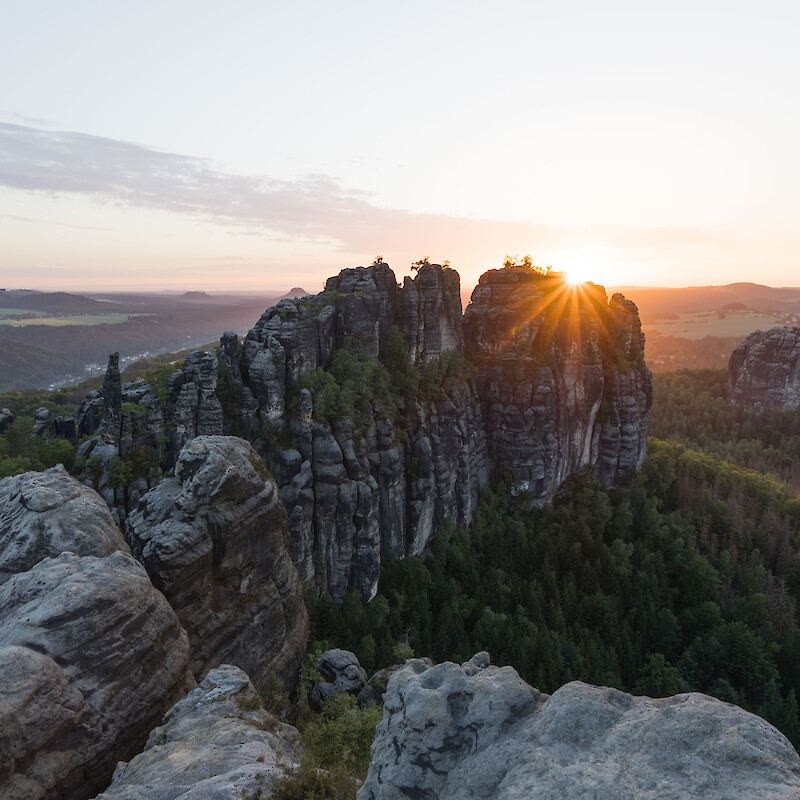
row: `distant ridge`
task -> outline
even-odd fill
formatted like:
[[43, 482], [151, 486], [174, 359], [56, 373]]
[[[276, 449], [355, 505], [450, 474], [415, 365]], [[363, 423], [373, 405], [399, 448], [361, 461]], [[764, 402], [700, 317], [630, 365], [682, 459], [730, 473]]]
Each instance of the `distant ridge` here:
[[718, 310], [733, 303], [740, 303], [755, 311], [783, 313], [800, 310], [800, 287], [773, 287], [747, 282], [738, 282], [725, 285], [688, 287], [682, 288], [619, 286], [609, 287], [609, 295], [619, 291], [635, 302], [644, 321], [657, 319], [663, 315], [693, 313]]

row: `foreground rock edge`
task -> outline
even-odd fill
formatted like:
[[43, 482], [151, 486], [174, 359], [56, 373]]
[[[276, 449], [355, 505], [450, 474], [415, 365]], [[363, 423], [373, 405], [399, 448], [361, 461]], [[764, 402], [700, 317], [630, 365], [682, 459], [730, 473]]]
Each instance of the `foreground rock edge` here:
[[661, 699], [633, 696], [611, 689], [574, 682], [563, 686], [549, 698], [526, 684], [513, 668], [491, 666], [484, 652], [462, 666], [447, 662], [431, 668], [420, 660], [411, 660], [389, 679], [382, 718], [372, 749], [372, 759], [367, 779], [358, 793], [359, 800], [392, 800], [413, 797], [443, 800], [535, 798], [545, 800], [568, 797], [601, 800], [665, 800], [743, 798], [750, 800], [796, 800], [800, 795], [800, 757], [785, 737], [761, 718], [698, 692]]

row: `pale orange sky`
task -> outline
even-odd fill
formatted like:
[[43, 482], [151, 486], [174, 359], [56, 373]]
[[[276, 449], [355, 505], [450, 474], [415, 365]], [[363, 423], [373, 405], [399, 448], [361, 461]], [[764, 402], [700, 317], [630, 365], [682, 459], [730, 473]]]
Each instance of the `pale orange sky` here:
[[250, 0], [120, 4], [78, 0], [74, 3], [17, 4], [6, 10], [0, 37], [0, 69], [16, 78], [0, 85], [0, 287], [49, 289], [129, 289], [284, 290], [296, 285], [317, 292], [326, 276], [382, 255], [401, 277], [418, 258], [452, 262], [467, 286], [509, 254], [531, 254], [535, 263], [573, 271], [604, 285], [693, 285], [752, 281], [774, 285], [800, 285], [798, 110], [796, 91], [800, 53], [794, 40], [800, 18], [799, 4], [716, 2], [499, 3], [407, 2], [390, 7], [366, 2], [274, 4]]

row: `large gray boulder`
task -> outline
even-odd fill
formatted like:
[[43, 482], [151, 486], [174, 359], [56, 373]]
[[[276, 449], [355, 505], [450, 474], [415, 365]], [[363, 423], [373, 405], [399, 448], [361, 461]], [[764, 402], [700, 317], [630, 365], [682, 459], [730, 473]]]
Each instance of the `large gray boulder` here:
[[116, 762], [139, 752], [150, 730], [173, 703], [195, 684], [188, 667], [188, 642], [177, 618], [163, 596], [152, 585], [144, 569], [128, 554], [117, 550], [104, 559], [67, 553], [40, 561], [31, 570], [12, 576], [0, 588], [0, 795], [8, 800], [69, 799], [87, 798], [108, 784]]
[[192, 652], [192, 668], [198, 678], [221, 663], [232, 663], [246, 670], [258, 686], [273, 672], [292, 686], [304, 652], [308, 633], [308, 618], [297, 571], [288, 554], [288, 519], [276, 485], [259, 455], [247, 441], [228, 436], [200, 436], [187, 443], [180, 452], [173, 477], [165, 480], [142, 498], [137, 509], [126, 520], [126, 535], [134, 555], [143, 563], [155, 586], [164, 592], [188, 633]]
[[61, 464], [43, 472], [29, 472], [0, 480], [0, 585], [15, 574], [27, 571], [44, 558], [57, 556], [61, 553], [67, 551], [83, 556], [104, 557], [117, 550], [129, 552], [128, 546], [113, 520], [106, 504], [98, 494], [69, 475]]
[[222, 665], [209, 673], [199, 686], [178, 702], [165, 716], [161, 725], [153, 730], [143, 751], [127, 763], [120, 763], [114, 773], [113, 783], [96, 800], [239, 800], [243, 797], [267, 796], [272, 779], [298, 767], [300, 756], [299, 733], [293, 727], [281, 723], [263, 709], [260, 699], [247, 675], [235, 666]]
[[549, 697], [526, 685], [512, 668], [490, 666], [485, 652], [460, 667], [449, 662], [430, 668], [420, 660], [412, 660], [390, 678], [367, 779], [357, 795], [360, 800], [435, 800], [560, 800], [567, 798], [578, 800], [701, 800], [796, 800], [800, 795], [800, 758], [786, 738], [758, 716], [696, 692], [658, 700], [576, 682], [567, 684]]
[[797, 410], [800, 406], [800, 328], [775, 328], [768, 331], [758, 331], [751, 334], [732, 353], [729, 363], [729, 378], [728, 397], [731, 402], [750, 408], [760, 413], [765, 410]]
[[325, 701], [336, 694], [345, 694], [358, 695], [367, 683], [367, 674], [360, 664], [356, 655], [350, 651], [336, 648], [324, 652], [317, 661], [315, 667], [325, 680], [316, 683], [312, 691], [312, 700], [317, 707], [321, 707]]

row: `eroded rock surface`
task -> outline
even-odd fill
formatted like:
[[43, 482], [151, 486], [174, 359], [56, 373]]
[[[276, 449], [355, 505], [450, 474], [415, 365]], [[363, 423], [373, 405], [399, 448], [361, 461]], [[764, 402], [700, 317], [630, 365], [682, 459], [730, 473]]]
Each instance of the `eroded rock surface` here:
[[234, 437], [199, 436], [184, 446], [178, 459], [174, 475], [144, 496], [127, 521], [126, 536], [134, 555], [143, 563], [156, 587], [163, 591], [189, 634], [193, 669], [198, 678], [220, 663], [233, 663], [248, 671], [257, 684], [274, 671], [290, 686], [293, 682], [307, 642], [308, 620], [297, 571], [289, 557], [287, 516], [276, 485], [259, 455], [248, 442]]
[[604, 287], [587, 284], [575, 289], [560, 278], [545, 278], [525, 269], [488, 270], [481, 278], [464, 317], [465, 347], [477, 366], [476, 384], [483, 410], [490, 455], [495, 466], [509, 466], [517, 472], [512, 491], [524, 491], [541, 500], [550, 499], [568, 476], [589, 469], [596, 477], [614, 486], [630, 470], [639, 469], [645, 456], [652, 392], [652, 376], [644, 361], [644, 342], [636, 306], [617, 293], [607, 302]]
[[60, 465], [42, 472], [29, 472], [0, 480], [0, 585], [16, 573], [25, 572], [46, 557], [55, 557], [67, 550], [81, 556], [105, 557], [116, 550], [129, 551], [128, 546], [112, 518], [108, 508], [98, 494], [72, 477]]
[[[242, 342], [230, 332], [223, 335], [216, 355], [194, 352], [166, 381], [121, 385], [113, 358], [102, 393], [106, 410], [95, 439], [80, 448], [87, 464], [99, 462], [95, 485], [121, 522], [176, 461], [180, 447], [195, 434], [239, 434], [253, 443], [275, 476], [289, 519], [291, 557], [301, 577], [338, 601], [352, 590], [368, 601], [376, 594], [382, 552], [397, 558], [427, 552], [436, 527], [447, 517], [468, 526], [481, 492], [505, 466], [517, 471], [514, 492], [528, 492], [535, 503], [551, 499], [568, 476], [584, 471], [614, 486], [643, 464], [653, 382], [643, 359], [644, 345], [636, 306], [617, 294], [608, 301], [603, 287], [570, 288], [564, 280], [523, 269], [492, 270], [482, 277], [462, 318], [459, 274], [448, 267], [426, 264], [399, 286], [389, 265], [381, 262], [332, 276], [318, 295], [282, 300], [267, 310]], [[405, 375], [405, 390], [392, 383], [398, 401], [394, 409], [384, 409], [367, 381], [360, 390], [358, 419], [342, 419], [315, 407], [308, 385], [322, 385], [310, 372], [329, 369], [336, 352], [343, 347], [359, 357], [381, 359], [386, 374]], [[95, 424], [96, 396], [82, 410], [83, 429]], [[133, 470], [133, 478], [120, 486], [120, 466]]]
[[143, 751], [129, 762], [120, 764], [115, 771], [112, 784], [96, 800], [239, 800], [243, 797], [268, 797], [272, 778], [299, 766], [300, 748], [298, 732], [289, 725], [283, 724], [266, 712], [248, 676], [235, 666], [222, 665], [209, 673], [199, 686], [176, 704], [165, 716], [160, 726], [153, 730]]
[[170, 706], [195, 684], [188, 667], [189, 653], [186, 635], [162, 594], [155, 590], [143, 568], [128, 554], [117, 550], [104, 559], [67, 553], [44, 559], [28, 571], [12, 576], [0, 588], [0, 753], [0, 796], [9, 800], [67, 799], [74, 800], [91, 796], [108, 783], [116, 762], [139, 752], [149, 732]]
[[355, 654], [349, 651], [336, 648], [324, 652], [315, 665], [318, 672], [323, 676], [324, 680], [316, 683], [312, 692], [312, 700], [319, 708], [328, 698], [340, 693], [358, 695], [367, 683], [367, 675]]
[[410, 661], [390, 678], [367, 779], [358, 793], [359, 800], [457, 800], [564, 800], [639, 800], [643, 798], [715, 800], [796, 800], [800, 795], [800, 758], [784, 736], [758, 716], [696, 692], [663, 699], [642, 698], [577, 682], [567, 684], [548, 698], [523, 682], [513, 668], [490, 666], [484, 652], [462, 666], [446, 662], [430, 668], [418, 659]]
[[731, 402], [751, 408], [759, 413], [765, 410], [797, 410], [800, 406], [800, 328], [775, 328], [767, 332], [759, 331], [752, 334], [734, 350], [729, 362], [729, 382], [728, 397]]

